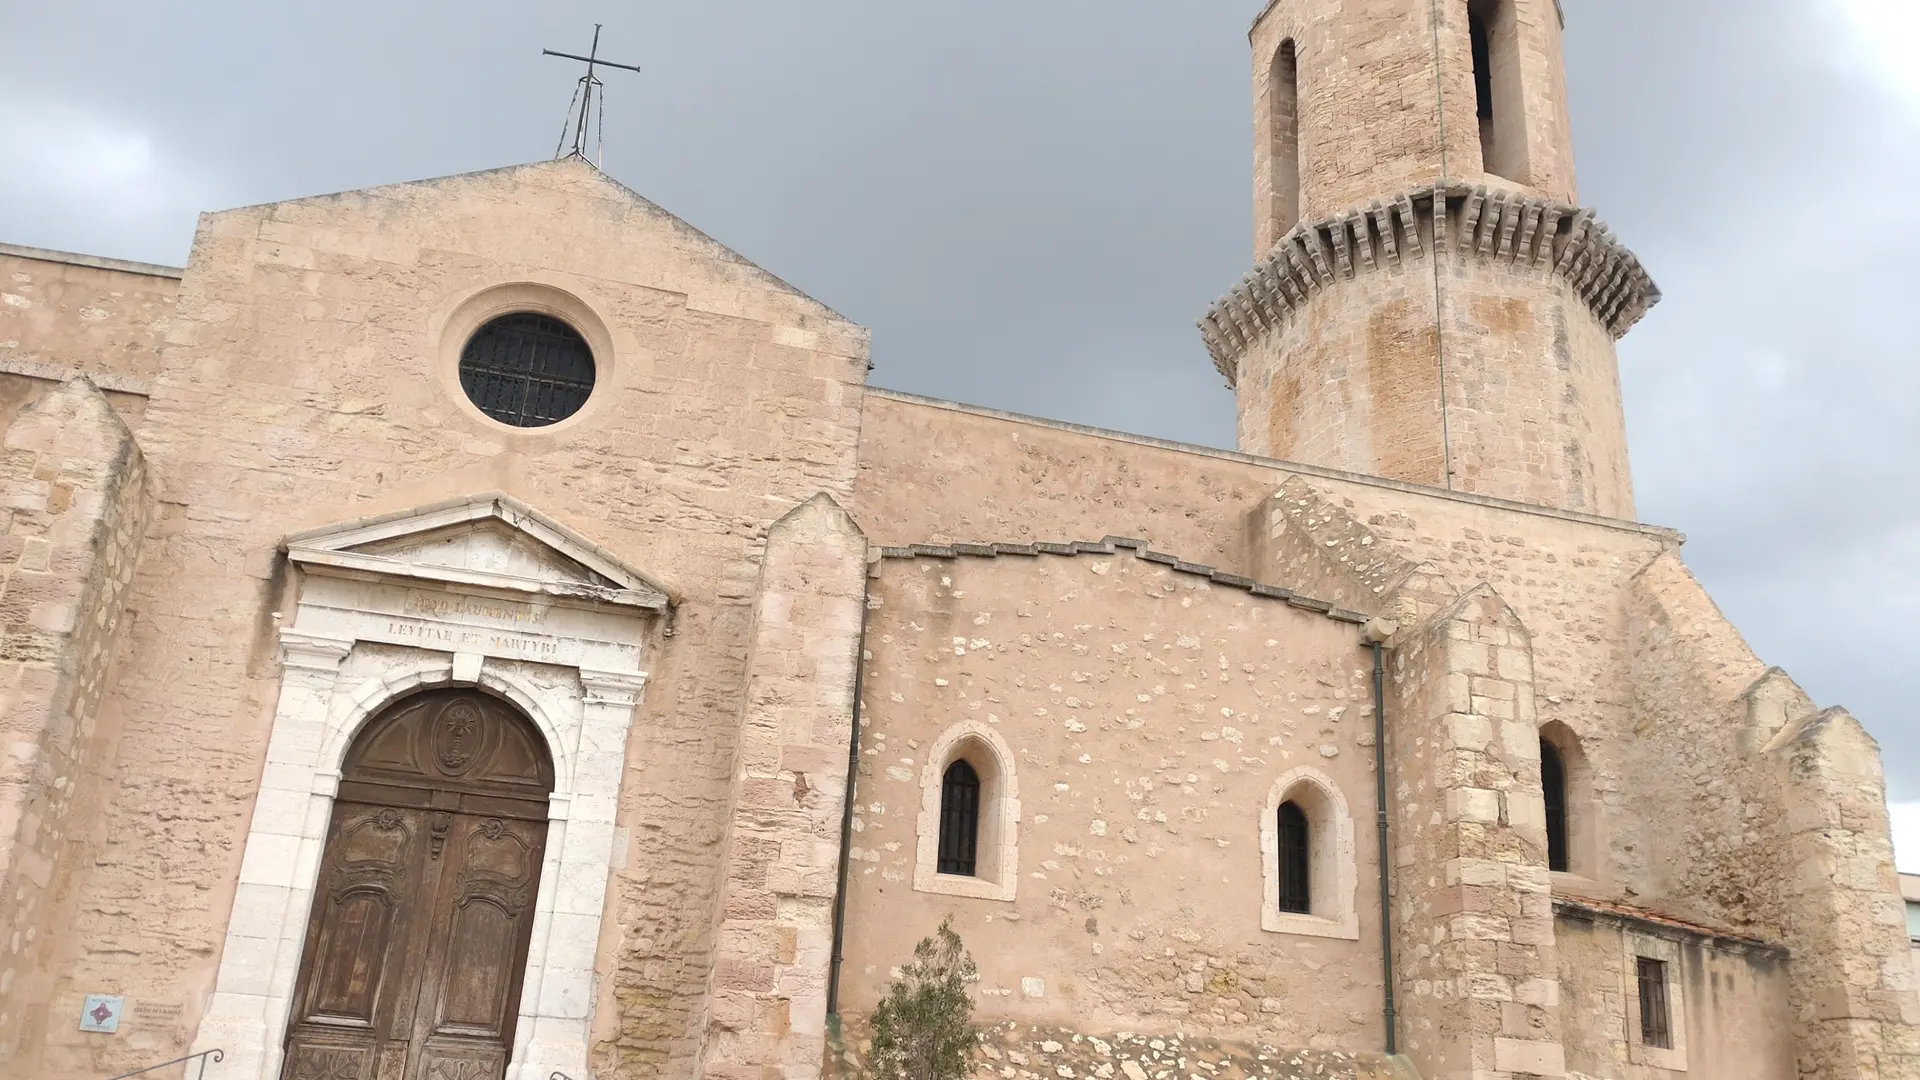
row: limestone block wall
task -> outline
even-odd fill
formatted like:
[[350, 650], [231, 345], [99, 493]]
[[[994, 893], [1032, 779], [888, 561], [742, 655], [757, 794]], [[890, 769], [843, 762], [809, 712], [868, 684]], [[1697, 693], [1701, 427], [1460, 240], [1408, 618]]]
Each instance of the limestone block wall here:
[[855, 524], [833, 500], [821, 494], [782, 518], [769, 532], [752, 628], [747, 687], [722, 865], [713, 966], [705, 1015], [700, 1076], [730, 1080], [817, 1077], [826, 1045], [827, 998], [842, 823], [847, 800], [847, 760], [855, 709], [854, 690], [866, 596], [867, 543]]
[[1424, 1076], [1505, 1078], [1565, 1074], [1559, 979], [1540, 770], [1532, 648], [1527, 630], [1495, 591], [1482, 584], [1422, 626], [1402, 629], [1392, 643], [1388, 758], [1395, 818], [1395, 930], [1403, 1050]]
[[[287, 533], [442, 501], [451, 494], [503, 490], [561, 521], [669, 587], [679, 601], [630, 733], [597, 970], [604, 972], [590, 1009], [598, 1080], [696, 1069], [720, 871], [714, 853], [726, 834], [754, 598], [766, 525], [819, 492], [852, 493], [866, 333], [576, 160], [212, 214], [203, 219], [140, 437], [163, 501], [129, 603], [141, 612], [108, 702], [126, 717], [113, 772], [58, 943], [49, 1019], [0, 1075], [79, 1080], [183, 1053], [212, 991], [280, 682], [274, 614], [290, 612], [298, 585], [275, 552]], [[600, 368], [594, 398], [569, 425], [513, 430], [473, 412], [444, 366], [463, 341], [442, 331], [504, 288], [513, 297], [569, 297], [588, 318]], [[113, 1040], [72, 1030], [82, 994], [127, 993], [130, 1020]]]
[[129, 432], [101, 394], [85, 379], [75, 379], [40, 398], [6, 427], [0, 469], [0, 514], [6, 525], [0, 540], [0, 614], [5, 618], [0, 643], [0, 915], [0, 1060], [18, 1053], [23, 1031], [45, 1020], [52, 938], [61, 923], [61, 905], [85, 856], [78, 844], [100, 799], [98, 777], [108, 742], [98, 713], [119, 638], [127, 623], [126, 599], [151, 507], [146, 465]]
[[[1374, 822], [1374, 761], [1370, 653], [1360, 646], [1359, 617], [1252, 591], [1247, 581], [1153, 559], [1121, 542], [1057, 548], [892, 549], [875, 567], [867, 633], [841, 1008], [854, 1032], [916, 943], [949, 915], [980, 967], [976, 1016], [985, 1022], [1235, 1040], [1286, 1048], [1378, 1052], [1384, 1039]], [[1342, 862], [1315, 866], [1354, 914], [1350, 928], [1322, 906], [1323, 923], [1268, 928], [1264, 823], [1287, 792], [1318, 811], [1336, 800], [1349, 828], [1313, 832]], [[958, 741], [970, 742], [1000, 819], [984, 843], [979, 874], [1011, 889], [973, 889], [971, 879], [933, 874], [940, 780]], [[1318, 801], [1314, 787], [1291, 786], [1308, 775], [1339, 799]], [[1153, 1076], [1166, 1066], [1141, 1059]]]
[[1792, 970], [1785, 950], [1577, 906], [1562, 906], [1555, 924], [1568, 1075], [1640, 1080], [1657, 1080], [1674, 1074], [1634, 1050], [1640, 1020], [1635, 1003], [1636, 956], [1668, 946], [1674, 955], [1672, 1014], [1679, 1046], [1684, 1047], [1685, 1075], [1706, 1080], [1794, 1080], [1804, 1074], [1797, 1068], [1788, 1001]]
[[[1644, 837], [1654, 851], [1683, 850], [1691, 854], [1687, 860], [1649, 859], [1615, 848], [1604, 871], [1638, 904], [1656, 905], [1672, 915], [1779, 939], [1778, 889], [1786, 868], [1763, 840], [1775, 836], [1783, 803], [1770, 770], [1758, 766], [1754, 755], [1787, 720], [1786, 705], [1765, 733], [1749, 733], [1748, 691], [1765, 679], [1768, 671], [1673, 552], [1655, 560], [1633, 578], [1628, 595], [1632, 653], [1631, 726], [1636, 735], [1624, 760], [1632, 775], [1658, 780], [1668, 806], [1678, 801], [1686, 813], [1628, 804], [1620, 806], [1617, 829]], [[1799, 695], [1794, 717], [1812, 712], [1811, 703]]]
[[181, 272], [174, 268], [0, 244], [0, 428], [4, 428], [27, 404], [76, 375], [85, 375], [107, 398], [131, 428], [138, 428], [159, 362], [159, 347], [170, 321]]
[[1782, 875], [1778, 912], [1783, 919], [1783, 941], [1795, 956], [1790, 994], [1800, 1073], [1846, 1080], [1920, 1079], [1920, 1009], [1892, 848], [1878, 748], [1857, 721], [1841, 709], [1831, 709], [1791, 724], [1768, 750], [1768, 765], [1785, 803], [1778, 852]]
[[1920, 903], [1920, 875], [1901, 873], [1900, 878], [1901, 894], [1910, 911], [1908, 919], [1909, 936], [1912, 940], [1916, 972], [1920, 972], [1920, 926], [1915, 926], [1911, 906]]
[[[856, 515], [878, 543], [959, 542], [1137, 535], [1164, 550], [1376, 615], [1400, 594], [1430, 591], [1421, 619], [1481, 581], [1493, 585], [1528, 628], [1532, 641], [1538, 724], [1559, 725], [1577, 737], [1586, 765], [1581, 796], [1598, 837], [1627, 836], [1650, 825], [1638, 780], [1635, 653], [1631, 643], [1628, 594], [1635, 575], [1680, 543], [1671, 530], [1507, 503], [1225, 452], [1023, 418], [877, 391], [869, 394]], [[1598, 843], [1580, 867], [1583, 894], [1652, 902], [1647, 880], [1663, 846]], [[1663, 797], [1690, 798], [1691, 782], [1678, 778], [1657, 788]], [[1756, 662], [1749, 677], [1727, 679], [1729, 699], [1765, 670]], [[1310, 548], [1319, 554], [1311, 567], [1286, 555]], [[1675, 714], [1700, 715], [1692, 706], [1675, 701]], [[1696, 911], [1702, 923], [1735, 925]]]
[[73, 374], [85, 374], [105, 391], [134, 390], [150, 382], [159, 371], [159, 348], [168, 331], [182, 272], [174, 268], [0, 244], [0, 370], [62, 380]]

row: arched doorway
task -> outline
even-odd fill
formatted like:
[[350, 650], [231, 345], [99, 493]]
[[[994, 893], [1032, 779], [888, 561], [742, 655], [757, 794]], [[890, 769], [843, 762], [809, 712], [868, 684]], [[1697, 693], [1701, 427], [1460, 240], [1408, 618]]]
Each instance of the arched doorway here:
[[348, 750], [318, 875], [292, 1007], [283, 1080], [502, 1080], [511, 1050], [546, 835], [554, 768], [540, 732], [513, 707], [476, 689], [430, 691], [400, 699], [369, 722]]

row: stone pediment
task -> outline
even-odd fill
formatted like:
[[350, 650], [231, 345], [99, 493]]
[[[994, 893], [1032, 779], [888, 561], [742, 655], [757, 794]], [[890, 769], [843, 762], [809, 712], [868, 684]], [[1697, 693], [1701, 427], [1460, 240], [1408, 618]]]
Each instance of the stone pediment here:
[[388, 581], [419, 581], [534, 597], [663, 610], [672, 602], [666, 590], [594, 543], [509, 496], [489, 493], [303, 532], [288, 537], [284, 545], [289, 559], [313, 574]]

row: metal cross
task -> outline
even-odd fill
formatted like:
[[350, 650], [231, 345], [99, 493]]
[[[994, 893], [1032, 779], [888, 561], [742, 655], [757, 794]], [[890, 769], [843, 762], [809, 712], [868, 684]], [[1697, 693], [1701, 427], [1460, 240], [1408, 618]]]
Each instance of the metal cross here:
[[[586, 72], [579, 81], [555, 153], [555, 158], [576, 157], [586, 160], [586, 128], [591, 118], [596, 126], [596, 145], [593, 163], [599, 165], [603, 153], [604, 109], [602, 98], [603, 83], [595, 74], [595, 67], [610, 67], [639, 73], [641, 67], [597, 59], [597, 48], [602, 24], [595, 24], [593, 42], [588, 57], [543, 48], [542, 54], [580, 61], [587, 64]], [[573, 137], [571, 150], [564, 153], [570, 131]]]

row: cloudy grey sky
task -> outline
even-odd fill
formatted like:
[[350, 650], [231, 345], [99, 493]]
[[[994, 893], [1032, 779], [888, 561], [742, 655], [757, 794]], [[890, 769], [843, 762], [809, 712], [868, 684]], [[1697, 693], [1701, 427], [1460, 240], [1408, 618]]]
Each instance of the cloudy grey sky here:
[[[1246, 28], [1259, 0], [982, 0], [940, 5], [883, 0], [707, 0], [703, 3], [461, 0], [139, 3], [134, 0], [0, 1], [0, 240], [171, 264], [185, 260], [195, 212], [549, 157], [576, 71], [538, 48], [584, 49], [594, 21], [605, 22], [604, 50], [647, 71], [609, 77], [606, 166], [613, 175], [874, 330], [878, 385], [1201, 443], [1232, 445], [1231, 398], [1205, 358], [1192, 319], [1250, 263]], [[1920, 377], [1911, 325], [1920, 309], [1920, 65], [1920, 5], [1910, 0], [1564, 0], [1582, 193], [1653, 269], [1668, 299], [1621, 348], [1642, 517], [1687, 531], [1689, 560], [1764, 657], [1789, 669], [1823, 704], [1847, 704], [1884, 745], [1908, 862], [1920, 870], [1920, 725], [1911, 685], [1920, 645]]]

